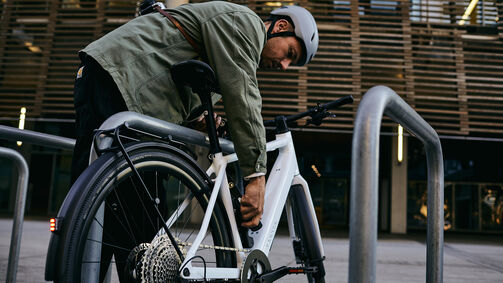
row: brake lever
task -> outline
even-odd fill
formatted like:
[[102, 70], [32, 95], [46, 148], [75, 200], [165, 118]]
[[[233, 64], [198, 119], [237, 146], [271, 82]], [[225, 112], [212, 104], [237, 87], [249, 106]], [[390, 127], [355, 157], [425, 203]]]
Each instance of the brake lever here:
[[337, 116], [336, 115], [329, 112], [324, 108], [321, 109], [323, 110], [317, 109], [317, 111], [313, 114], [311, 116], [312, 118], [307, 120], [306, 125], [306, 126], [311, 124], [316, 126], [320, 126], [324, 119], [328, 117], [334, 118]]

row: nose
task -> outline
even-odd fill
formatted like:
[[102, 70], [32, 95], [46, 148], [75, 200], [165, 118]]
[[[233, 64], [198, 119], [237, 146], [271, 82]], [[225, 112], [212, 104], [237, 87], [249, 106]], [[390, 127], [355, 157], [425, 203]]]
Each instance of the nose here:
[[291, 59], [285, 59], [280, 62], [281, 68], [282, 70], [286, 70], [291, 63]]

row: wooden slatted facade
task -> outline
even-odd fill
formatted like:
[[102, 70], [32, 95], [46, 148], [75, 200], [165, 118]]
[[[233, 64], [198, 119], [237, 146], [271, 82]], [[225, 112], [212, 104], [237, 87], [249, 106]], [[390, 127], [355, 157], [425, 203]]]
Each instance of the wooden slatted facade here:
[[[319, 25], [320, 35], [320, 46], [318, 54], [310, 65], [283, 72], [259, 71], [259, 82], [263, 97], [263, 116], [269, 118], [278, 114], [294, 113], [320, 102], [324, 102], [350, 94], [359, 101], [367, 89], [378, 84], [390, 86], [421, 114], [439, 133], [468, 136], [503, 136], [503, 24], [503, 0], [480, 1], [464, 25], [459, 25], [469, 1], [406, 0], [390, 1], [333, 1], [309, 0], [275, 2], [250, 0], [234, 2], [248, 6], [264, 18], [278, 4], [297, 4], [305, 7], [313, 13]], [[90, 42], [134, 17], [138, 2], [102, 0], [91, 1], [55, 0], [0, 0], [0, 117], [17, 117], [21, 106], [26, 106], [30, 117], [59, 118], [73, 118], [72, 93], [73, 81], [78, 64], [77, 51]], [[351, 130], [358, 102], [337, 112], [339, 118], [323, 125], [326, 130]], [[388, 119], [383, 125], [391, 125]]]

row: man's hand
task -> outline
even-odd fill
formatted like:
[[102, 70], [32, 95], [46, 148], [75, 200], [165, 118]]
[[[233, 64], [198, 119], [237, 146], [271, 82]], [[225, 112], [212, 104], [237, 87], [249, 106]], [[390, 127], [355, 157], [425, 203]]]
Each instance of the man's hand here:
[[248, 228], [252, 228], [258, 226], [263, 212], [265, 189], [265, 176], [260, 176], [250, 180], [249, 184], [245, 187], [245, 193], [241, 199], [241, 205], [240, 209], [243, 221], [241, 225]]
[[[207, 132], [206, 125], [205, 115], [204, 114], [196, 118], [198, 119], [194, 121], [188, 126], [196, 130], [203, 132]], [[213, 115], [215, 122], [215, 128], [218, 129], [225, 124], [225, 119], [223, 119], [215, 113]]]

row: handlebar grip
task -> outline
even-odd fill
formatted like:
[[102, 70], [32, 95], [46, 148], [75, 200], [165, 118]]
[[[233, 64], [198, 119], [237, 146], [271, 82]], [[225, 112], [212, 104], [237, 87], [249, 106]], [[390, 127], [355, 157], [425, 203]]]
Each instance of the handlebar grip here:
[[351, 95], [340, 98], [334, 101], [332, 101], [322, 105], [319, 106], [326, 109], [333, 109], [340, 106], [347, 104], [353, 103], [354, 99], [353, 99], [352, 95]]

